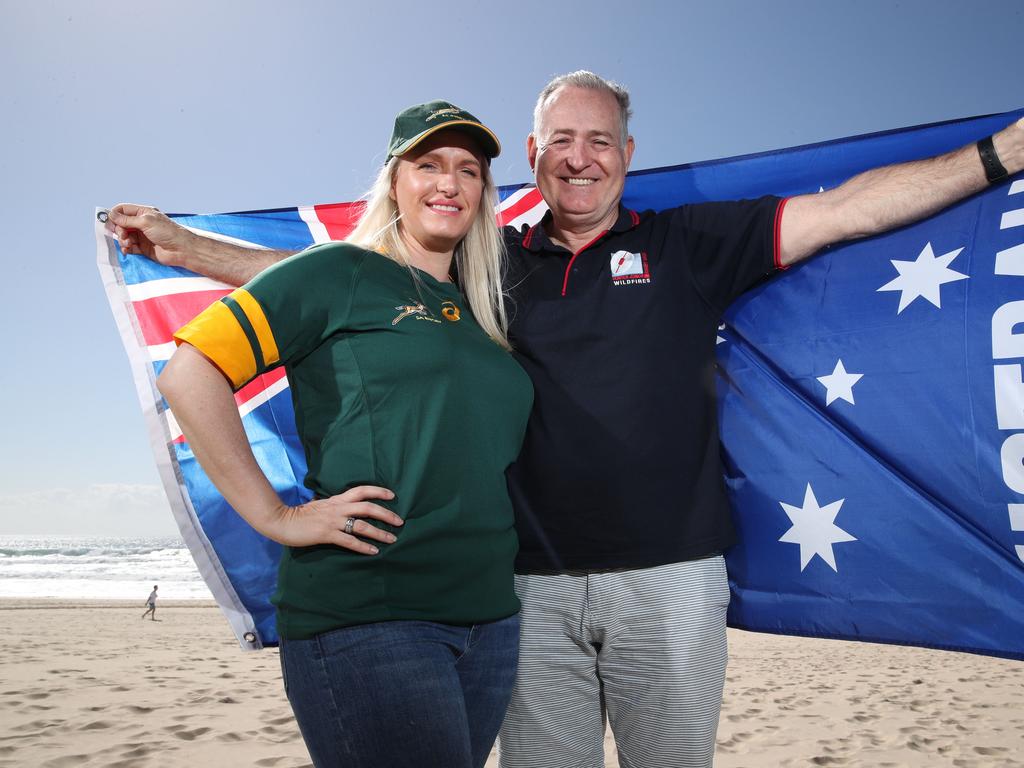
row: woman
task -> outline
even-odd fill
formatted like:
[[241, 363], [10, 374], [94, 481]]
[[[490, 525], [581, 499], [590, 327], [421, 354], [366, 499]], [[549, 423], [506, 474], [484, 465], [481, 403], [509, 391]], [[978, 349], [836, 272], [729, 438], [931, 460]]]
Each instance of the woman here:
[[[488, 162], [501, 151], [495, 135], [470, 114], [443, 101], [410, 107], [397, 117], [385, 167], [371, 191], [365, 215], [346, 242], [315, 246], [276, 265], [209, 308], [175, 335], [181, 344], [157, 382], [199, 460], [224, 497], [254, 528], [285, 546], [275, 601], [286, 692], [316, 766], [483, 766], [510, 698], [517, 663], [518, 613], [511, 575], [516, 541], [503, 472], [518, 452], [533, 396], [529, 379], [509, 355], [500, 285], [502, 245], [493, 212], [495, 193]], [[247, 443], [231, 393], [256, 375], [281, 363], [287, 368], [314, 501], [295, 507], [285, 506], [262, 474]]]

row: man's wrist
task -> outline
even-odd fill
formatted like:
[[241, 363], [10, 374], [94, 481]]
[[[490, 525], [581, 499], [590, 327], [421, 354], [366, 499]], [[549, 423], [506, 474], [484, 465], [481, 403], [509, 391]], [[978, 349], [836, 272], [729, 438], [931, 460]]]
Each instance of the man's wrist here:
[[1008, 175], [1012, 176], [1024, 169], [1024, 117], [991, 136], [993, 147], [1001, 165], [1006, 169]]

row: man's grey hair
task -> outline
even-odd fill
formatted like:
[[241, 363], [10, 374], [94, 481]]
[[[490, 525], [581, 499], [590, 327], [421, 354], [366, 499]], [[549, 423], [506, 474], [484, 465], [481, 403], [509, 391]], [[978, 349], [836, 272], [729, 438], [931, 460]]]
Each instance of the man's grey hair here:
[[539, 135], [540, 118], [547, 103], [560, 88], [567, 87], [574, 87], [607, 92], [615, 98], [620, 111], [620, 145], [625, 147], [629, 135], [628, 122], [632, 114], [628, 90], [620, 84], [607, 80], [592, 72], [584, 70], [574, 72], [558, 76], [551, 80], [539, 94], [534, 111], [533, 131], [535, 136]]

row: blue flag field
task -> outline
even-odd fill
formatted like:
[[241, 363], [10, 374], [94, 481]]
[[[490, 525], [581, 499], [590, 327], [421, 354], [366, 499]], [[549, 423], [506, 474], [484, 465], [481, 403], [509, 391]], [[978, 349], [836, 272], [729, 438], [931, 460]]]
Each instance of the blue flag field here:
[[[836, 246], [750, 291], [729, 309], [720, 328], [718, 393], [724, 470], [740, 542], [727, 555], [732, 591], [729, 625], [756, 631], [923, 646], [1024, 659], [1024, 178], [1012, 178], [921, 222], [881, 236]], [[272, 596], [280, 547], [255, 533], [220, 497], [196, 462], [153, 382], [173, 351], [172, 332], [231, 287], [122, 252], [97, 221], [98, 266], [127, 352], [156, 461], [182, 535], [244, 649], [277, 643]], [[985, 137], [1023, 115], [1021, 110], [735, 158], [634, 172], [627, 179], [624, 203], [635, 210], [662, 209], [692, 202], [820, 192], [872, 167], [936, 155]], [[235, 397], [255, 454], [274, 486], [289, 504], [306, 499], [305, 460], [298, 442], [286, 376], [278, 369], [245, 386]], [[252, 212], [176, 217], [180, 223], [219, 239], [261, 247], [296, 249], [345, 236], [359, 216], [359, 204], [339, 203]], [[532, 185], [502, 186], [499, 221], [516, 225], [538, 221], [545, 205]]]

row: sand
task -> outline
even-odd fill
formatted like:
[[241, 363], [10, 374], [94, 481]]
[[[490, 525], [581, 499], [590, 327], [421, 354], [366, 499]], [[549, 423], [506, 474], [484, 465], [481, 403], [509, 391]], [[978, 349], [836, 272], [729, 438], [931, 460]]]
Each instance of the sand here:
[[[160, 602], [156, 622], [140, 620], [144, 604], [0, 600], [0, 625], [8, 638], [0, 666], [0, 766], [67, 768], [74, 766], [174, 767], [307, 766], [309, 761], [283, 693], [276, 650], [248, 654], [239, 650], [218, 610], [210, 604]], [[964, 654], [877, 645], [730, 632], [730, 662], [715, 765], [721, 768], [773, 766], [1024, 766], [1024, 663]], [[610, 738], [607, 766], [618, 766]]]

